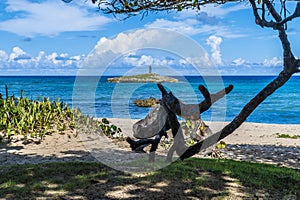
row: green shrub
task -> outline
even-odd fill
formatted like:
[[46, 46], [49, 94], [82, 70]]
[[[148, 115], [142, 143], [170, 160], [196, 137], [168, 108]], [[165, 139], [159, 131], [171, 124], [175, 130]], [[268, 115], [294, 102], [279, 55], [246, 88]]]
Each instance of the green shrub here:
[[22, 135], [26, 138], [29, 137], [42, 139], [47, 134], [57, 133], [63, 134], [67, 131], [76, 131], [74, 130], [102, 133], [110, 137], [116, 137], [116, 133], [121, 137], [122, 130], [114, 125], [110, 125], [108, 119], [96, 120], [91, 117], [82, 114], [80, 109], [71, 108], [68, 104], [63, 103], [59, 99], [51, 101], [49, 98], [39, 98], [35, 101], [24, 96], [23, 91], [20, 98], [15, 98], [14, 96], [4, 99], [0, 99], [0, 130], [1, 134], [0, 142], [4, 136], [5, 137], [9, 138], [14, 135]]

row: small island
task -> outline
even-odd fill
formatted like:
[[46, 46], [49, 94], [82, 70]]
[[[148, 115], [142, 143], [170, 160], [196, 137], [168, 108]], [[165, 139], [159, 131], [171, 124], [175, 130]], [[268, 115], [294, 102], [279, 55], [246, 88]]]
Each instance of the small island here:
[[130, 83], [135, 82], [151, 82], [155, 83], [164, 82], [171, 82], [175, 83], [178, 82], [178, 79], [166, 76], [162, 76], [158, 74], [154, 73], [152, 73], [152, 68], [153, 67], [149, 66], [149, 71], [148, 73], [135, 75], [130, 76], [126, 76], [110, 78], [107, 79], [107, 82], [115, 82], [119, 83], [120, 82]]
[[109, 78], [108, 77], [107, 82], [118, 82], [116, 83], [123, 82], [128, 82], [126, 83], [135, 82], [152, 82], [156, 83], [163, 82], [178, 82], [178, 79], [177, 79], [170, 77], [165, 76], [161, 76], [157, 74], [151, 73], [152, 74], [146, 73], [148, 74], [143, 74], [128, 76], [119, 77]]

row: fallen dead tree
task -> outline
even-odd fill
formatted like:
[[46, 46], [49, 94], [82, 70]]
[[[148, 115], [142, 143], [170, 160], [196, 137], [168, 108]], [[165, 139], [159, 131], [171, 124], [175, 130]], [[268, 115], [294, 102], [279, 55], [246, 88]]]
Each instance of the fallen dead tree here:
[[[151, 110], [149, 114], [143, 119], [137, 122], [133, 127], [134, 137], [138, 139], [137, 141], [127, 137], [127, 141], [133, 151], [143, 152], [145, 147], [151, 144], [149, 159], [151, 161], [155, 161], [155, 152], [163, 136], [167, 137], [167, 131], [171, 129], [172, 135], [174, 139], [174, 143], [169, 150], [167, 157], [167, 161], [172, 161], [172, 158], [175, 151], [180, 157], [189, 149], [185, 144], [183, 132], [179, 122], [177, 116], [181, 117], [187, 120], [199, 121], [205, 132], [211, 130], [203, 123], [201, 123], [201, 113], [206, 111], [217, 101], [232, 91], [233, 87], [234, 86], [230, 85], [224, 89], [214, 94], [210, 94], [208, 90], [201, 84], [198, 88], [205, 99], [199, 104], [186, 104], [184, 103], [174, 96], [172, 92], [167, 92], [161, 83], [157, 85], [162, 94], [162, 98], [159, 104]], [[194, 132], [190, 136], [197, 141], [200, 142], [200, 136]]]

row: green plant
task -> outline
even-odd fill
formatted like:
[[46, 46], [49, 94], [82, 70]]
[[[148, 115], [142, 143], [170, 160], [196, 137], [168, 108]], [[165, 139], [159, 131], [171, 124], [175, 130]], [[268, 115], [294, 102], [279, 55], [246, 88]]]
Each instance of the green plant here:
[[[196, 144], [196, 143], [204, 139], [208, 135], [206, 131], [207, 127], [202, 121], [202, 120], [187, 120], [183, 122], [182, 121], [181, 126], [184, 131], [185, 136], [185, 144], [188, 146], [192, 146]], [[226, 144], [224, 141], [220, 141], [212, 150], [209, 154], [212, 157], [217, 158], [221, 158], [222, 156], [220, 150], [221, 150], [226, 148]], [[170, 149], [174, 142], [173, 139], [164, 138], [161, 142], [160, 145], [166, 150]], [[194, 136], [196, 132], [198, 140], [195, 138], [191, 137], [193, 134]]]
[[212, 150], [209, 154], [212, 158], [221, 158], [223, 157], [221, 151], [221, 150], [226, 148], [226, 143], [224, 141], [220, 141]]
[[66, 104], [62, 103], [59, 99], [56, 101], [52, 101], [48, 98], [43, 98], [43, 100], [35, 101], [24, 96], [23, 91], [20, 98], [16, 98], [13, 96], [6, 99], [5, 100], [1, 99], [0, 116], [0, 131], [4, 132], [7, 137], [11, 137], [13, 135], [22, 135], [25, 137], [29, 136], [42, 138], [45, 134], [54, 132], [56, 130], [62, 132], [68, 129], [70, 124], [73, 120], [73, 112], [71, 108]]
[[[51, 101], [50, 98], [42, 98], [40, 97], [35, 101], [24, 96], [24, 91], [21, 91], [21, 97], [17, 98], [13, 96], [5, 99], [0, 99], [0, 132], [2, 132], [5, 137], [9, 138], [14, 135], [23, 135], [25, 139], [29, 137], [42, 139], [46, 134], [50, 134], [58, 132], [60, 134], [65, 134], [66, 131], [74, 131], [74, 129], [82, 130], [97, 133], [103, 133], [109, 137], [114, 136], [123, 137], [121, 129], [114, 125], [111, 125], [107, 119], [103, 119], [100, 121], [96, 120], [91, 117], [83, 115], [80, 109], [71, 108], [68, 104], [63, 103], [59, 98]], [[0, 142], [2, 139], [1, 135]]]
[[221, 149], [225, 149], [226, 147], [226, 143], [224, 141], [220, 141], [217, 145], [216, 148], [220, 150]]
[[170, 148], [173, 144], [174, 143], [174, 139], [172, 138], [168, 139], [170, 138], [163, 137], [165, 138], [161, 140], [160, 145], [161, 146], [166, 150], [170, 149]]
[[109, 137], [117, 137], [124, 138], [123, 136], [121, 128], [119, 128], [115, 125], [112, 124], [111, 126], [110, 122], [105, 118], [103, 118], [100, 123], [100, 126], [104, 134]]
[[300, 139], [300, 135], [294, 135], [292, 136], [288, 134], [284, 134], [276, 133], [277, 138], [281, 138], [296, 139]]
[[102, 133], [109, 138], [114, 139], [124, 140], [124, 136], [121, 129], [115, 125], [110, 123], [106, 118], [99, 119], [95, 119], [92, 117], [84, 115], [81, 112], [77, 110], [75, 115], [76, 121], [75, 126], [78, 132], [79, 131], [85, 133]]

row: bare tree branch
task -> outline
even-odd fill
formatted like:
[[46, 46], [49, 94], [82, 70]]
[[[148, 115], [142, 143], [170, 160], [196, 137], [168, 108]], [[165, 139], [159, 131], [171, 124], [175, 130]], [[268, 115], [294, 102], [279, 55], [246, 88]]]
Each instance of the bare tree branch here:
[[300, 2], [297, 2], [297, 3], [294, 13], [290, 16], [286, 17], [286, 18], [279, 22], [279, 24], [284, 24], [288, 22], [293, 20], [294, 19], [298, 17], [300, 17]]
[[[210, 94], [207, 90], [203, 85], [200, 85], [199, 88], [205, 99], [201, 103], [197, 104], [186, 104], [182, 102], [173, 95], [172, 92], [163, 95], [163, 100], [168, 108], [170, 110], [175, 113], [179, 116], [186, 119], [191, 119], [195, 120], [200, 118], [200, 114], [204, 112], [210, 108], [213, 103], [214, 103], [223, 97], [227, 94], [232, 91], [233, 87], [232, 85], [231, 85], [220, 91], [214, 94]], [[160, 84], [158, 88], [162, 87]]]
[[289, 73], [294, 73], [298, 71], [298, 66], [300, 66], [295, 63], [295, 58], [291, 50], [290, 44], [288, 39], [284, 25], [286, 22], [291, 20], [299, 16], [300, 16], [300, 4], [298, 1], [297, 3], [294, 14], [289, 17], [285, 19], [282, 19], [278, 12], [277, 12], [272, 4], [269, 0], [264, 0], [263, 3], [264, 5], [265, 3], [270, 13], [274, 18], [277, 22], [271, 21], [266, 21], [264, 18], [264, 12], [262, 13], [262, 17], [259, 15], [257, 6], [255, 0], [250, 0], [253, 9], [253, 13], [255, 18], [255, 22], [262, 27], [269, 27], [275, 29], [273, 30], [278, 30], [280, 40], [282, 44], [283, 51], [284, 65], [284, 70], [291, 72]]
[[282, 19], [280, 15], [275, 9], [271, 2], [268, 0], [263, 0], [263, 1], [271, 14], [276, 21], [277, 22], [283, 21], [282, 20]]

